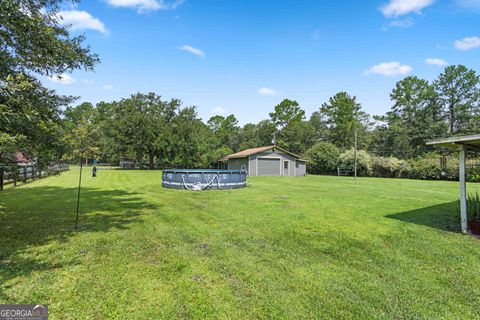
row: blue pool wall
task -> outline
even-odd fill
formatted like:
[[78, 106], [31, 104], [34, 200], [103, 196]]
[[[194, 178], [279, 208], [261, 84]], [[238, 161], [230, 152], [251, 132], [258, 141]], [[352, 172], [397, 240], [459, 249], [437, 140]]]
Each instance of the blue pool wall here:
[[[204, 185], [215, 179], [211, 185], [206, 188], [206, 190], [225, 189], [233, 189], [246, 187], [246, 180], [247, 172], [243, 170], [227, 170], [205, 169], [168, 169], [163, 171], [162, 176], [162, 186], [166, 188], [181, 189], [192, 189], [196, 184], [200, 183]], [[218, 177], [218, 183], [217, 181], [216, 177]]]

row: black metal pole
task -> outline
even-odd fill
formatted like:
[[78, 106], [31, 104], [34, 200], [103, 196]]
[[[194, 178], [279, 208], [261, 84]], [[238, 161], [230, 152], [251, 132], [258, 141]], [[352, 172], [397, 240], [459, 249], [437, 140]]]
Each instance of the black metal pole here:
[[79, 181], [77, 198], [76, 217], [75, 226], [75, 230], [77, 230], [78, 226], [79, 213], [80, 197], [81, 185], [82, 175], [83, 161], [82, 163], [83, 154], [84, 153], [82, 153], [80, 161], [80, 170]]

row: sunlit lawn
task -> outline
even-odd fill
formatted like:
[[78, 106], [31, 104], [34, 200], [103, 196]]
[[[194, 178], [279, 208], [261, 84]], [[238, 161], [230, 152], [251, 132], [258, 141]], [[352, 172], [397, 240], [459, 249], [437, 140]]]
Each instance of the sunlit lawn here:
[[[78, 233], [74, 229], [78, 167], [69, 172], [0, 192], [0, 303], [48, 303], [51, 319], [140, 319], [203, 318], [243, 319], [273, 318], [392, 319], [437, 318], [464, 319], [480, 317], [480, 239], [458, 234], [457, 202], [457, 183], [385, 179], [313, 176], [301, 177], [259, 177], [250, 180], [246, 189], [192, 193], [187, 191], [162, 189], [160, 171], [99, 170], [97, 178], [92, 178], [89, 170], [85, 174]], [[470, 190], [480, 190], [477, 185], [469, 185]]]

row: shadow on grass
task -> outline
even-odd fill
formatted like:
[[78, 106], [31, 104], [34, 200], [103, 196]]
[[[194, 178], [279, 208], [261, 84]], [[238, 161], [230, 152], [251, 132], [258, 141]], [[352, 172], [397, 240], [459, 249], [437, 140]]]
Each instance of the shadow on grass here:
[[158, 208], [158, 206], [150, 204], [137, 194], [120, 190], [104, 190], [88, 188], [82, 188], [79, 224], [79, 229], [75, 230], [75, 216], [77, 189], [48, 186], [35, 187], [6, 190], [0, 194], [0, 300], [9, 300], [4, 290], [8, 289], [5, 284], [8, 280], [23, 276], [28, 276], [31, 272], [44, 271], [49, 271], [69, 265], [75, 264], [75, 260], [67, 262], [61, 260], [49, 259], [44, 252], [36, 254], [35, 248], [52, 241], [60, 243], [66, 242], [78, 232], [107, 232], [113, 229], [127, 229], [129, 224], [142, 222], [141, 215], [142, 210]]
[[399, 213], [388, 215], [385, 217], [399, 220], [405, 222], [412, 223], [429, 227], [451, 232], [460, 232], [460, 222], [458, 210], [458, 201], [446, 203]]

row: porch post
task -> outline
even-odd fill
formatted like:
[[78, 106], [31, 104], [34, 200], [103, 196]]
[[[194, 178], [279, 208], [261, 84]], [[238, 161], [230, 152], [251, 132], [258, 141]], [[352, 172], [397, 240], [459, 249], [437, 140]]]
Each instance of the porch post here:
[[461, 225], [462, 233], [468, 233], [467, 214], [467, 206], [466, 183], [466, 168], [465, 170], [466, 164], [466, 150], [465, 146], [461, 146], [459, 150], [459, 171], [460, 193], [460, 203]]

